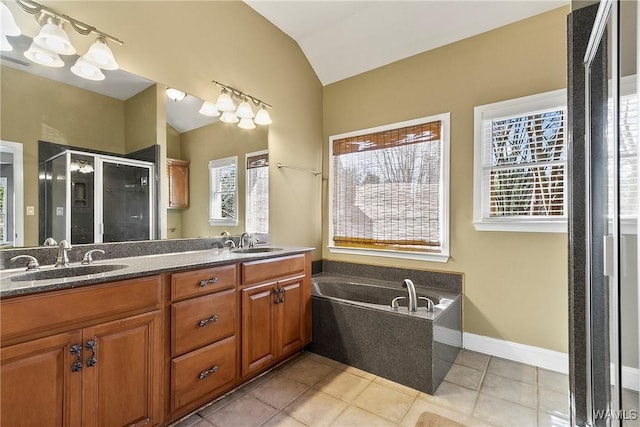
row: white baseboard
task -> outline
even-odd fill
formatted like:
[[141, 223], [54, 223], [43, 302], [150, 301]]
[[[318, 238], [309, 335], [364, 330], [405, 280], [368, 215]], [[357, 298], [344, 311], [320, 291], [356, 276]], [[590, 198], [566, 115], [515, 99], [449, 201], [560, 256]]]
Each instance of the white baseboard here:
[[497, 339], [465, 332], [463, 335], [463, 348], [491, 355], [518, 362], [523, 363], [566, 374], [568, 374], [568, 354], [538, 347]]
[[[527, 364], [557, 372], [568, 374], [568, 354], [538, 347], [507, 341], [465, 332], [463, 335], [463, 348], [518, 362]], [[640, 384], [640, 370], [637, 368], [622, 366], [622, 386], [627, 389], [638, 391]]]

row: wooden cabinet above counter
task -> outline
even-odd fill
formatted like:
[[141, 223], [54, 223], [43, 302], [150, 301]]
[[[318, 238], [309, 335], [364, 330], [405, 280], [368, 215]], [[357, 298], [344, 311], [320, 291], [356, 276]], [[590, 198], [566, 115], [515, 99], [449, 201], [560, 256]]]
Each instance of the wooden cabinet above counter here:
[[172, 209], [185, 209], [189, 207], [189, 161], [167, 158], [169, 189], [169, 203], [168, 207]]

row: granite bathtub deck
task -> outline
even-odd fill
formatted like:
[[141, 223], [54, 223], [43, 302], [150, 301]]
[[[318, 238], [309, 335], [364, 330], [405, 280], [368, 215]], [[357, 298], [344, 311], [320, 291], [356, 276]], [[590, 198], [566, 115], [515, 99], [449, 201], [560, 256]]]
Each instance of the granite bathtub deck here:
[[[125, 268], [108, 272], [62, 278], [22, 281], [12, 281], [11, 276], [19, 275], [26, 272], [24, 267], [0, 271], [0, 298], [4, 298], [38, 293], [48, 291], [74, 288], [111, 281], [122, 280], [168, 272], [180, 271], [190, 269], [204, 268], [289, 255], [313, 251], [310, 247], [279, 246], [282, 250], [272, 252], [250, 253], [239, 253], [224, 249], [213, 249], [173, 253], [139, 256], [120, 258], [96, 259], [92, 265], [126, 264]], [[41, 266], [40, 271], [55, 270], [61, 270], [51, 265]], [[71, 262], [70, 267], [80, 266], [80, 262]]]

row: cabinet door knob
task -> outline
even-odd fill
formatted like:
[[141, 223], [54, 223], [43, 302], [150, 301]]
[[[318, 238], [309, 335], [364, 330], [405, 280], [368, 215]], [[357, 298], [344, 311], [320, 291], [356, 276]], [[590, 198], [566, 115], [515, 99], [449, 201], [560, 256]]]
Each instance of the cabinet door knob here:
[[204, 287], [210, 284], [214, 284], [218, 282], [220, 280], [215, 276], [210, 279], [206, 280], [201, 280], [199, 284], [200, 287]]
[[212, 315], [212, 316], [206, 319], [203, 319], [199, 321], [199, 327], [203, 327], [205, 326], [210, 322], [215, 323], [219, 319], [217, 315]]
[[72, 355], [76, 356], [76, 359], [71, 368], [72, 372], [77, 372], [81, 370], [82, 368], [82, 348], [80, 344], [75, 344], [71, 346], [70, 351]]
[[202, 380], [204, 379], [210, 374], [216, 373], [218, 369], [218, 366], [213, 366], [208, 370], [202, 371], [199, 375], [199, 379]]
[[87, 367], [92, 367], [97, 363], [96, 354], [95, 349], [96, 351], [96, 344], [95, 340], [90, 340], [86, 343], [85, 347], [87, 350], [91, 350], [92, 353], [87, 362]]

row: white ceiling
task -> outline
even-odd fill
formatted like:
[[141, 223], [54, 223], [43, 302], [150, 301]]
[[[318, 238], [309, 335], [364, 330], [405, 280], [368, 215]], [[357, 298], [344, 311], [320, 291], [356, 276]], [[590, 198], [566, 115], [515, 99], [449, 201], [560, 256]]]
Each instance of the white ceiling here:
[[357, 1], [313, 0], [281, 1], [267, 0], [243, 0], [251, 7], [295, 40], [300, 46], [323, 85], [329, 84], [425, 51], [457, 41], [549, 10], [568, 5], [570, 0], [431, 0], [414, 1], [394, 0], [361, 0]]

